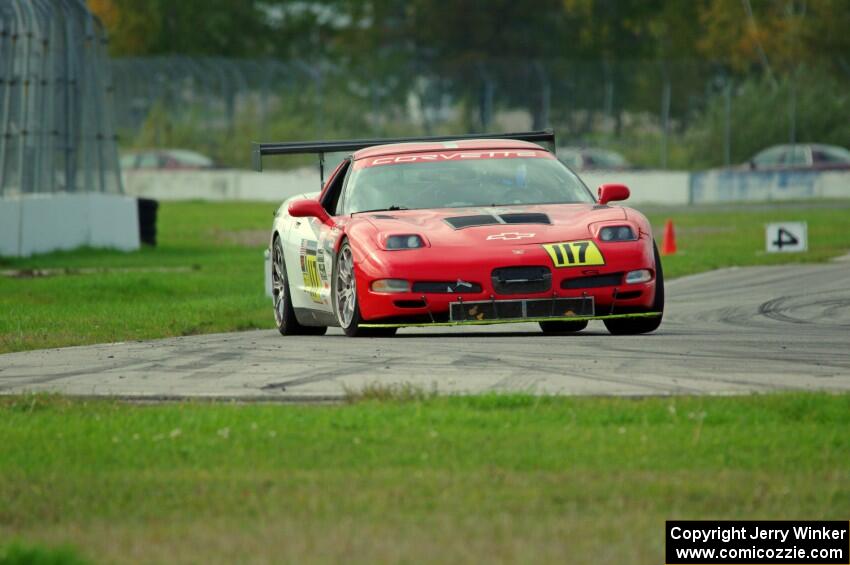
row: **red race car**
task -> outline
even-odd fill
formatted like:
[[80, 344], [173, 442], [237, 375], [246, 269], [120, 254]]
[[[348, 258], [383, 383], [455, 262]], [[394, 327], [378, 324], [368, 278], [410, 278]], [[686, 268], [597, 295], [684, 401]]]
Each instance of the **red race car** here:
[[596, 200], [582, 181], [541, 144], [554, 145], [554, 133], [547, 131], [513, 134], [339, 142], [255, 144], [254, 161], [259, 171], [263, 155], [317, 153], [323, 165], [325, 153], [349, 153], [329, 176], [320, 193], [286, 200], [276, 212], [270, 239], [270, 282], [277, 325], [282, 334], [323, 334], [328, 326], [340, 326], [348, 336], [387, 336], [404, 326], [537, 322], [545, 333], [581, 331], [591, 319], [601, 319], [612, 334], [648, 333], [660, 327], [664, 304], [663, 273], [648, 220], [636, 210], [608, 204], [630, 196], [625, 185], [601, 185]]

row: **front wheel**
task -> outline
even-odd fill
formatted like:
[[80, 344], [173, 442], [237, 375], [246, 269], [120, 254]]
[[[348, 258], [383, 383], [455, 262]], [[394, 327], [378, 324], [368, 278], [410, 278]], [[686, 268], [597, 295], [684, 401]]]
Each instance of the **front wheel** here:
[[335, 313], [340, 326], [348, 337], [388, 337], [396, 334], [396, 328], [366, 328], [360, 327], [364, 322], [360, 314], [358, 299], [355, 268], [351, 248], [348, 241], [344, 241], [341, 246], [334, 265], [333, 286], [333, 300]]
[[[630, 335], [648, 333], [654, 331], [660, 326], [662, 319], [662, 315], [650, 318], [627, 318], [604, 320], [604, 324], [611, 334], [618, 335]], [[655, 272], [656, 278], [655, 297], [650, 311], [663, 314], [665, 300], [664, 281], [662, 267], [658, 250], [654, 243]]]

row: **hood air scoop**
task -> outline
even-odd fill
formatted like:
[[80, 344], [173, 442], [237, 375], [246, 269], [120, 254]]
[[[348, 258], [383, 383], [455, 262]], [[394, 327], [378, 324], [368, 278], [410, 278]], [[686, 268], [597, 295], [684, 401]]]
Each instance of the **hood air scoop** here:
[[551, 224], [548, 215], [541, 213], [510, 213], [508, 214], [503, 214], [499, 217], [507, 224]]
[[460, 229], [471, 227], [500, 224], [551, 224], [549, 217], [545, 214], [541, 213], [508, 213], [497, 216], [489, 214], [451, 217], [444, 220], [455, 229]]
[[489, 225], [497, 224], [501, 223], [494, 215], [471, 215], [469, 216], [462, 216], [445, 218], [445, 221], [451, 225], [454, 229], [461, 229], [469, 227]]

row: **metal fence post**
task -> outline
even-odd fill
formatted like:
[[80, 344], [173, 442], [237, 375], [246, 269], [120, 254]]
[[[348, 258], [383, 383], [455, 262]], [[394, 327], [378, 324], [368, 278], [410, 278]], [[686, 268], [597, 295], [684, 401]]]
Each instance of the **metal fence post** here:
[[792, 73], [789, 79], [789, 107], [788, 111], [789, 119], [789, 144], [796, 144], [797, 134], [797, 96], [796, 73]]
[[489, 72], [483, 64], [478, 64], [478, 70], [482, 80], [482, 85], [480, 105], [480, 123], [483, 133], [489, 129], [493, 114], [493, 102], [495, 90], [495, 86]]
[[661, 122], [662, 128], [661, 151], [661, 168], [666, 170], [668, 161], [668, 146], [669, 124], [669, 118], [671, 102], [671, 83], [665, 66], [663, 72], [663, 81], [661, 107]]
[[545, 69], [543, 65], [540, 61], [536, 61], [533, 65], [534, 70], [537, 76], [541, 86], [539, 112], [535, 114], [533, 129], [542, 129], [548, 127], [550, 122], [551, 86]]
[[731, 133], [732, 123], [731, 109], [732, 101], [732, 86], [731, 82], [727, 77], [723, 91], [724, 101], [724, 166], [728, 168], [731, 164], [731, 147], [732, 131]]
[[[7, 179], [6, 171], [7, 163], [7, 140], [10, 134], [9, 129], [10, 108], [14, 78], [14, 57], [17, 28], [15, 24], [3, 18], [2, 25], [2, 35], [0, 35], [0, 46], [6, 43], [6, 49], [0, 49], [0, 62], [5, 62], [0, 69], [0, 89], [2, 89], [2, 106], [0, 106], [0, 196], [5, 194]], [[4, 61], [4, 55], [8, 56], [8, 61]]]

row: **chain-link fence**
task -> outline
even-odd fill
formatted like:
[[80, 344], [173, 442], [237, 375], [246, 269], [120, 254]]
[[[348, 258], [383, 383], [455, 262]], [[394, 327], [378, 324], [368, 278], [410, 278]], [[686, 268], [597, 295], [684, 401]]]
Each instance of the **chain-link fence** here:
[[[588, 138], [620, 135], [624, 120], [635, 120], [635, 112], [650, 115], [656, 121], [651, 125], [660, 133], [669, 128], [671, 99], [669, 83], [664, 86], [662, 69], [657, 66], [584, 64], [565, 61], [476, 64], [436, 69], [416, 65], [383, 73], [358, 73], [328, 65], [276, 61], [215, 58], [153, 57], [114, 59], [118, 127], [126, 140], [157, 146], [198, 143], [222, 157], [220, 148], [241, 129], [249, 129], [254, 139], [328, 138], [346, 136], [453, 133], [553, 127], [577, 144]], [[620, 100], [620, 93], [631, 87], [623, 76], [647, 78], [649, 70], [659, 90], [651, 108], [636, 108], [648, 101]], [[666, 99], [667, 109], [662, 118], [661, 106]]]
[[279, 103], [282, 95], [295, 93], [299, 82], [305, 79], [307, 69], [271, 60], [245, 60], [210, 57], [163, 56], [159, 57], [130, 57], [114, 59], [113, 66], [116, 88], [116, 114], [118, 130], [134, 136], [154, 114], [161, 111], [166, 118], [162, 129], [154, 129], [154, 141], [158, 144], [166, 142], [168, 124], [196, 123], [207, 131], [232, 131], [239, 120], [243, 120], [247, 111], [251, 108], [255, 109], [257, 126], [262, 128], [270, 109]]
[[[248, 167], [248, 143], [253, 140], [329, 139], [374, 136], [438, 134], [554, 128], [562, 145], [598, 146], [625, 152], [638, 166], [658, 168], [689, 168], [730, 165], [769, 144], [802, 140], [809, 132], [798, 123], [798, 98], [817, 83], [799, 77], [766, 85], [759, 77], [735, 78], [705, 61], [600, 61], [497, 59], [485, 62], [437, 63], [414, 60], [401, 67], [367, 69], [294, 61], [257, 60], [163, 56], [114, 59], [118, 128], [124, 144], [139, 147], [192, 148], [207, 154], [223, 165]], [[748, 103], [767, 109], [767, 124], [753, 124], [751, 109], [737, 98], [755, 87]]]
[[106, 35], [100, 24], [90, 13], [82, 0], [1, 0], [0, 5], [0, 196], [24, 193], [81, 192], [122, 192], [113, 119], [110, 61], [106, 53]]

